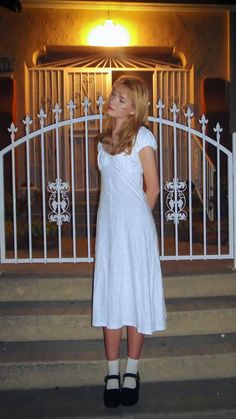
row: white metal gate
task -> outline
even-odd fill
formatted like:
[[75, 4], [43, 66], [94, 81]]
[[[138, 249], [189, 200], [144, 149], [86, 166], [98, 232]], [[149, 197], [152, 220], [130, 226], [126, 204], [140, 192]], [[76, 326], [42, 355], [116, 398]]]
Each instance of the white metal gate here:
[[[99, 113], [89, 114], [90, 103], [86, 96], [83, 102], [84, 116], [75, 116], [77, 111], [72, 99], [67, 106], [68, 119], [61, 119], [61, 107], [56, 103], [52, 110], [55, 120], [52, 124], [46, 125], [46, 115], [42, 107], [38, 114], [38, 128], [30, 133], [32, 121], [28, 114], [24, 119], [25, 136], [16, 140], [16, 128], [12, 122], [9, 131], [12, 143], [0, 152], [0, 231], [1, 263], [93, 262], [94, 256], [94, 242], [96, 223], [97, 198], [91, 189], [91, 180], [97, 170], [96, 162], [90, 159], [91, 146], [96, 151], [95, 134], [102, 130], [103, 112], [103, 99], [101, 95], [97, 102]], [[175, 103], [170, 109], [171, 119], [166, 119], [164, 105], [160, 99], [157, 105], [157, 116], [149, 116], [150, 128], [157, 133], [158, 150], [157, 155], [160, 179], [160, 197], [154, 212], [159, 238], [161, 260], [226, 259], [234, 259], [234, 267], [236, 262], [235, 243], [235, 232], [236, 185], [234, 175], [236, 168], [236, 137], [233, 138], [233, 154], [220, 144], [221, 128], [218, 123], [214, 129], [215, 140], [206, 135], [207, 120], [203, 114], [199, 122], [201, 127], [199, 131], [192, 127], [193, 114], [189, 107], [184, 114], [186, 124], [179, 123], [179, 110]], [[31, 180], [32, 166], [32, 151], [36, 141], [40, 153], [37, 162], [40, 184], [37, 190]], [[168, 140], [170, 145], [169, 154], [173, 153], [170, 171], [166, 172], [163, 167], [164, 155], [166, 151], [165, 127], [171, 130]], [[77, 187], [81, 171], [81, 167], [85, 168], [84, 194]], [[47, 165], [55, 165], [55, 177], [48, 177]], [[209, 147], [213, 148], [215, 157], [214, 162], [209, 160], [208, 153]], [[65, 163], [64, 142], [66, 142], [69, 150]], [[183, 159], [181, 152], [181, 143], [187, 151]], [[19, 172], [26, 180], [19, 186]], [[62, 169], [66, 164], [69, 169], [67, 177]], [[183, 174], [181, 168], [183, 164], [189, 169]]]

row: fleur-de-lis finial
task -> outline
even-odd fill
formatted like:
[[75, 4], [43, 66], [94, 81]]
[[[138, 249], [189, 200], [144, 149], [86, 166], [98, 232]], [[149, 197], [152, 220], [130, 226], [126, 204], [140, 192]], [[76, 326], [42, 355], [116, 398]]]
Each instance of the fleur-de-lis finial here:
[[158, 101], [158, 104], [156, 106], [159, 111], [159, 117], [162, 118], [162, 112], [163, 114], [162, 110], [163, 110], [165, 106], [160, 98]]
[[71, 120], [72, 119], [74, 114], [74, 109], [75, 111], [76, 106], [73, 101], [71, 98], [67, 106], [67, 107], [69, 110]]
[[83, 100], [82, 104], [84, 108], [85, 115], [87, 115], [88, 109], [91, 103], [90, 101], [89, 103], [89, 99], [85, 96], [84, 101]]
[[99, 109], [99, 113], [101, 114], [102, 112], [103, 106], [105, 102], [105, 100], [103, 100], [103, 96], [101, 95], [99, 95], [98, 100], [96, 102]]
[[213, 130], [216, 134], [217, 143], [218, 142], [220, 142], [221, 133], [223, 130], [220, 125], [219, 122], [217, 122], [216, 127], [213, 128]]
[[205, 134], [206, 128], [206, 124], [207, 126], [208, 121], [205, 115], [203, 114], [199, 120], [199, 121], [202, 126], [202, 133]]
[[18, 129], [14, 124], [13, 122], [12, 122], [9, 128], [8, 129], [8, 130], [11, 134], [11, 141], [14, 142], [15, 138], [15, 134], [18, 130]]
[[176, 103], [174, 101], [172, 108], [170, 108], [170, 110], [173, 114], [173, 120], [176, 121], [178, 112], [179, 112], [179, 108], [178, 110]]
[[47, 116], [44, 111], [43, 108], [40, 108], [39, 114], [37, 114], [38, 119], [39, 117], [41, 129], [44, 125], [44, 118], [45, 120]]
[[188, 107], [186, 112], [184, 114], [186, 118], [187, 116], [188, 122], [189, 122], [194, 115], [194, 114], [191, 109], [192, 108]]
[[58, 103], [56, 103], [54, 108], [52, 110], [54, 114], [55, 112], [55, 118], [57, 122], [59, 119], [59, 115], [62, 111], [62, 107], [61, 109]]
[[33, 121], [32, 120], [28, 114], [27, 114], [24, 120], [22, 121], [25, 126], [25, 130], [27, 135], [29, 135], [30, 128], [29, 130], [29, 128]]

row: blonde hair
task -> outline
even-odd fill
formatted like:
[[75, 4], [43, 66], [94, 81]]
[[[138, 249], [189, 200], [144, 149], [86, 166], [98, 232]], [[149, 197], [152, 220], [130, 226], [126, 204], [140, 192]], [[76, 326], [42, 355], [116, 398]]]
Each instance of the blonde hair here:
[[99, 139], [99, 141], [108, 146], [110, 154], [114, 155], [123, 152], [130, 154], [133, 146], [135, 142], [135, 138], [141, 125], [147, 125], [148, 115], [148, 108], [149, 98], [147, 86], [141, 78], [137, 76], [120, 76], [114, 83], [112, 88], [116, 90], [122, 88], [126, 89], [128, 95], [132, 103], [134, 110], [134, 114], [130, 115], [127, 122], [119, 133], [119, 141], [112, 147], [112, 139], [111, 141], [113, 126], [113, 117], [107, 116], [105, 128]]

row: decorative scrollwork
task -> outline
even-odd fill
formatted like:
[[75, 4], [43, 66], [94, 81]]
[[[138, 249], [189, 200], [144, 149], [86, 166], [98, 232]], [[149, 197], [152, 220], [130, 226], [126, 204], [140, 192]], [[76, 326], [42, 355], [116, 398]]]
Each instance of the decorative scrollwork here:
[[69, 199], [67, 193], [70, 189], [69, 182], [62, 182], [62, 179], [56, 179], [55, 182], [49, 182], [47, 189], [51, 194], [49, 198], [49, 206], [51, 211], [48, 215], [49, 222], [54, 222], [58, 225], [60, 225], [64, 222], [70, 222], [71, 216], [67, 210], [69, 206]]
[[167, 206], [170, 209], [166, 212], [165, 216], [167, 221], [172, 221], [178, 224], [180, 220], [181, 221], [185, 221], [187, 217], [187, 213], [184, 209], [184, 208], [186, 204], [186, 200], [185, 196], [183, 192], [187, 189], [187, 185], [185, 181], [181, 181], [177, 178], [173, 178], [173, 181], [166, 182], [165, 189], [168, 193], [166, 198], [166, 202]]

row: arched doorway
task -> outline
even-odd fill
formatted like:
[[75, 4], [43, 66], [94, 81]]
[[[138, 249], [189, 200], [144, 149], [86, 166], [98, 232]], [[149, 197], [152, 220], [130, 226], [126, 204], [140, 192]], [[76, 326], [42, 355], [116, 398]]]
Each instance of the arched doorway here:
[[[110, 48], [100, 47], [73, 47], [69, 48], [57, 47], [48, 47], [46, 54], [38, 57], [37, 65], [28, 69], [28, 73], [26, 90], [28, 96], [26, 112], [34, 117], [42, 106], [47, 116], [47, 124], [53, 123], [53, 114], [52, 109], [58, 102], [62, 109], [61, 119], [65, 119], [68, 114], [67, 104], [71, 98], [76, 106], [77, 115], [83, 115], [83, 100], [86, 95], [90, 102], [89, 112], [93, 114], [97, 112], [97, 99], [100, 94], [106, 100], [114, 80], [122, 74], [137, 74], [144, 78], [149, 88], [150, 96], [150, 115], [158, 116], [156, 105], [160, 97], [168, 110], [174, 101], [180, 109], [185, 108], [193, 102], [193, 69], [184, 68], [180, 60], [174, 56], [174, 48], [136, 47]], [[99, 187], [97, 172], [94, 168], [96, 164], [96, 148], [91, 140], [90, 154], [91, 166], [91, 190], [97, 192]], [[62, 171], [66, 179], [69, 168], [67, 164], [67, 144], [65, 140], [62, 153], [65, 157], [62, 167]], [[81, 174], [77, 181], [76, 190], [84, 191], [83, 162], [81, 161]], [[32, 181], [36, 188], [39, 186], [39, 173], [37, 173], [37, 164], [34, 164], [34, 171], [31, 175]], [[46, 167], [48, 177], [54, 177], [55, 169], [48, 161]], [[98, 126], [94, 125], [89, 128], [91, 138], [97, 134]], [[166, 165], [167, 179], [171, 170], [171, 163], [167, 157]], [[35, 161], [39, 159], [36, 145], [32, 157]], [[171, 146], [168, 140], [169, 133], [167, 128], [166, 135], [167, 139], [166, 144], [167, 149]], [[34, 119], [35, 128], [38, 122]], [[78, 133], [78, 145], [79, 143], [79, 131]], [[179, 113], [181, 122], [182, 117]], [[154, 132], [155, 136], [159, 133]]]

